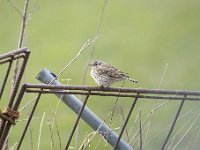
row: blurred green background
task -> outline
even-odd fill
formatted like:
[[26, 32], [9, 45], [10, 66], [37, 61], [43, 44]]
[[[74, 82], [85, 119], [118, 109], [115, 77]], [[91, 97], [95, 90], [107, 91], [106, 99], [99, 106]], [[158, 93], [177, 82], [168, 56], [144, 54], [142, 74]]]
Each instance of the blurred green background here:
[[[199, 90], [200, 74], [199, 64], [200, 52], [200, 16], [200, 1], [196, 0], [155, 0], [151, 1], [143, 0], [124, 0], [118, 1], [108, 0], [106, 5], [100, 30], [100, 36], [97, 40], [93, 59], [100, 59], [112, 64], [122, 70], [129, 73], [131, 77], [133, 77], [140, 81], [138, 85], [126, 82], [125, 86], [132, 87], [153, 88], [176, 89]], [[85, 42], [89, 39], [93, 38], [97, 29], [102, 11], [104, 1], [66, 1], [62, 0], [54, 1], [41, 0], [43, 1], [30, 0], [29, 14], [24, 43], [24, 47], [28, 47], [31, 51], [30, 57], [23, 81], [31, 83], [39, 83], [35, 78], [42, 68], [46, 68], [57, 74], [74, 57]], [[6, 0], [1, 0], [0, 5], [0, 53], [4, 53], [17, 48], [17, 45], [20, 31], [21, 19], [19, 15], [10, 5]], [[35, 116], [42, 116], [44, 111], [46, 113], [41, 140], [40, 149], [50, 149], [51, 146], [50, 133], [48, 125], [48, 120], [52, 121], [52, 113], [58, 101], [53, 95], [48, 95], [43, 97], [39, 105]], [[77, 59], [60, 77], [60, 81], [64, 84], [67, 82], [61, 79], [71, 79], [69, 84], [76, 85], [82, 84], [83, 74], [92, 50], [92, 46], [89, 46]], [[179, 103], [180, 102], [171, 102], [152, 118], [152, 124], [150, 129], [149, 138], [165, 126], [171, 123]], [[58, 127], [61, 135], [63, 149], [68, 137], [73, 123], [76, 117], [74, 113], [61, 103], [56, 115]], [[97, 113], [100, 117], [105, 119], [108, 112], [112, 110], [115, 98], [103, 98], [95, 97], [89, 103], [89, 107]], [[154, 102], [150, 101], [141, 100], [138, 105], [132, 117], [132, 123], [138, 113], [138, 109], [142, 107], [143, 117], [145, 118], [153, 106]], [[10, 146], [14, 145], [20, 135], [23, 126], [25, 122], [22, 122], [13, 129], [13, 133], [10, 138]], [[159, 149], [162, 142], [166, 135], [166, 131], [163, 135], [149, 143], [144, 149], [151, 150]], [[41, 118], [32, 121], [33, 133], [34, 149], [37, 149], [38, 130]], [[81, 122], [79, 146], [82, 141], [85, 134], [92, 131], [88, 126]], [[131, 102], [129, 98], [124, 101], [120, 101], [118, 105], [123, 107], [124, 112], [127, 113]], [[19, 10], [23, 10], [24, 1], [18, 1], [10, 0]], [[30, 148], [30, 136], [28, 132], [26, 138], [23, 144], [22, 149]], [[197, 102], [187, 102], [184, 112], [198, 104]], [[88, 72], [86, 78], [86, 85], [95, 85]], [[23, 98], [22, 106], [36, 96], [28, 94], [24, 100]], [[59, 149], [58, 137], [54, 131], [55, 148]], [[189, 145], [187, 142], [183, 142], [175, 149], [182, 149]], [[159, 86], [166, 64], [168, 64], [166, 71], [161, 87]], [[192, 142], [194, 130], [184, 140]], [[21, 118], [28, 118], [26, 109], [22, 114]], [[4, 95], [4, 99], [8, 94], [10, 83], [8, 83], [7, 89]], [[95, 145], [95, 139], [89, 149], [93, 149]], [[0, 105], [6, 105], [5, 99]], [[102, 149], [104, 143], [96, 149]], [[193, 116], [197, 113], [193, 111]], [[71, 142], [73, 147], [75, 142]], [[194, 149], [198, 148], [195, 144]], [[120, 83], [114, 86], [120, 86]], [[1, 67], [2, 71], [5, 68]], [[157, 102], [162, 103], [163, 101]]]

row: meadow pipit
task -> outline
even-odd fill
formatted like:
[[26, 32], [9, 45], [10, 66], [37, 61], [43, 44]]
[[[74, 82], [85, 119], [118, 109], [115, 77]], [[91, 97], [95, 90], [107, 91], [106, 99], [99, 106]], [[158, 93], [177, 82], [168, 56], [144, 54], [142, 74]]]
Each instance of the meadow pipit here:
[[113, 84], [119, 81], [128, 80], [137, 83], [138, 81], [129, 77], [128, 74], [119, 70], [113, 66], [104, 62], [100, 60], [96, 60], [89, 64], [92, 68], [91, 67], [91, 72], [90, 72], [92, 77], [98, 85], [105, 87], [111, 86]]

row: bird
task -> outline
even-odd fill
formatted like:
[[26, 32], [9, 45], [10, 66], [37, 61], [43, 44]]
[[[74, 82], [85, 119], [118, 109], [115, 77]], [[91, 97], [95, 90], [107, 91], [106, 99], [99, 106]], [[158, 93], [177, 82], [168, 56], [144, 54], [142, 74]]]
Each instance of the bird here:
[[138, 81], [129, 77], [128, 74], [122, 71], [107, 63], [101, 60], [95, 60], [88, 65], [91, 66], [91, 70], [90, 74], [91, 76], [98, 85], [102, 87], [109, 87], [113, 85], [115, 83], [121, 81], [128, 80], [135, 83], [138, 83]]

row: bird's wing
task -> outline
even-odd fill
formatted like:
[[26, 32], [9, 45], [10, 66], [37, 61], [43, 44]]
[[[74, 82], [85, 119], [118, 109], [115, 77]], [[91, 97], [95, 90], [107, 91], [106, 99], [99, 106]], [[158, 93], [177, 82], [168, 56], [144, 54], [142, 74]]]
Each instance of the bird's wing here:
[[100, 70], [100, 74], [104, 75], [104, 74], [110, 77], [117, 78], [123, 78], [128, 76], [127, 73], [121, 71], [112, 66], [112, 65], [107, 64], [104, 66], [100, 66], [102, 67], [98, 70]]

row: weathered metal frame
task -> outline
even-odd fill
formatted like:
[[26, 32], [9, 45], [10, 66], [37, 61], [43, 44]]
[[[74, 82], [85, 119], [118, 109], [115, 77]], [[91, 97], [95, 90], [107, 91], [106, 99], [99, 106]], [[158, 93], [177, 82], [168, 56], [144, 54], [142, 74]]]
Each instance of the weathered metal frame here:
[[[175, 115], [175, 118], [164, 142], [161, 149], [164, 149], [174, 128], [179, 115], [184, 104], [185, 100], [196, 101], [200, 101], [200, 91], [177, 90], [166, 90], [154, 89], [156, 90], [149, 89], [151, 90], [147, 89], [124, 88], [120, 88], [110, 87], [106, 88], [87, 86], [71, 86], [69, 85], [61, 86], [41, 84], [24, 84], [23, 92], [25, 93], [54, 94], [71, 94], [82, 95], [86, 95], [86, 100], [87, 100], [89, 96], [95, 95], [106, 96], [118, 96], [135, 98], [135, 99], [129, 111], [121, 130], [119, 138], [116, 143], [116, 144], [113, 149], [117, 149], [118, 142], [122, 136], [125, 128], [128, 122], [132, 112], [139, 98], [147, 99], [149, 100], [153, 100], [151, 95], [153, 95], [153, 98], [157, 99], [161, 99], [170, 100], [168, 99], [180, 100], [181, 102], [177, 112]], [[67, 143], [66, 148], [69, 146], [71, 140], [76, 127], [75, 125], [74, 127], [70, 137]], [[76, 126], [78, 123], [80, 118], [80, 113], [76, 122]], [[83, 107], [87, 104], [85, 103], [84, 103]], [[23, 97], [19, 97], [20, 100]], [[25, 132], [23, 132], [23, 135], [25, 135]], [[21, 139], [20, 143], [21, 143], [23, 139]]]
[[[106, 87], [106, 88], [87, 86], [81, 86], [59, 85], [51, 85], [46, 82], [48, 84], [24, 84], [21, 88], [20, 92], [14, 104], [14, 101], [16, 97], [17, 92], [29, 57], [30, 51], [26, 48], [22, 48], [2, 55], [0, 55], [0, 65], [8, 63], [8, 67], [4, 78], [0, 92], [0, 100], [2, 96], [14, 60], [22, 58], [22, 64], [19, 70], [16, 81], [10, 95], [9, 101], [7, 107], [9, 107], [16, 111], [18, 108], [23, 97], [25, 93], [34, 93], [38, 94], [36, 100], [22, 134], [18, 144], [17, 149], [20, 149], [23, 140], [30, 123], [38, 104], [42, 94], [61, 94], [72, 95], [70, 94], [79, 95], [86, 95], [85, 101], [82, 105], [78, 114], [77, 119], [73, 127], [69, 138], [66, 145], [65, 149], [68, 149], [74, 133], [79, 122], [82, 114], [83, 113], [89, 97], [94, 95], [99, 96], [109, 96], [122, 97], [126, 97], [135, 98], [123, 125], [117, 140], [116, 141], [115, 145], [113, 145], [114, 149], [119, 149], [118, 145], [121, 138], [128, 122], [136, 104], [139, 99], [145, 99], [152, 100], [156, 99], [169, 100], [180, 100], [181, 102], [170, 129], [167, 136], [164, 141], [161, 150], [165, 150], [164, 149], [172, 133], [175, 126], [180, 113], [186, 100], [191, 101], [200, 101], [200, 91], [178, 90], [170, 90], [154, 89], [132, 88], [124, 88]], [[1, 149], [7, 136], [11, 126], [12, 125], [8, 122], [4, 120], [3, 121], [0, 126], [0, 149]], [[50, 83], [57, 79], [55, 77], [53, 80], [47, 81]], [[103, 137], [107, 137], [104, 134]], [[53, 77], [55, 76], [51, 74]]]
[[[30, 50], [27, 48], [19, 48], [21, 49], [17, 49], [4, 54], [1, 54], [0, 57], [0, 65], [9, 64], [4, 77], [0, 92], [0, 101], [2, 97], [8, 79], [9, 73], [10, 75], [11, 68], [13, 64], [14, 60], [21, 59], [22, 59], [22, 62], [18, 72], [16, 80], [10, 92], [10, 96], [9, 98], [7, 107], [8, 107], [16, 111], [17, 111], [17, 108], [12, 107], [16, 96], [21, 82], [22, 77], [24, 73], [27, 62], [30, 54]], [[5, 120], [0, 120], [0, 149], [2, 148], [5, 140], [8, 135], [9, 129], [10, 131], [11, 124]], [[19, 102], [15, 101], [17, 102], [15, 103], [21, 103]]]

